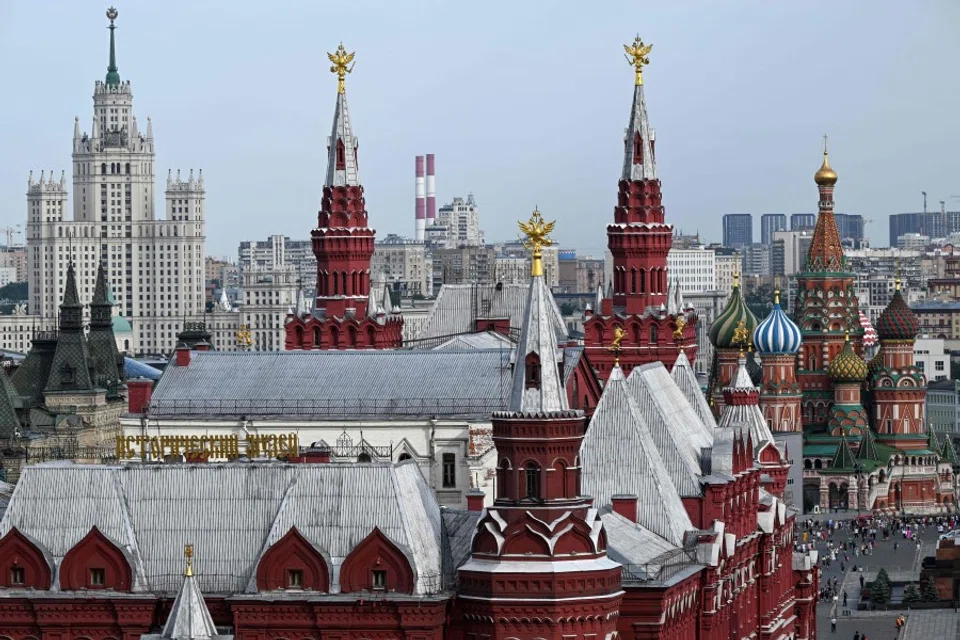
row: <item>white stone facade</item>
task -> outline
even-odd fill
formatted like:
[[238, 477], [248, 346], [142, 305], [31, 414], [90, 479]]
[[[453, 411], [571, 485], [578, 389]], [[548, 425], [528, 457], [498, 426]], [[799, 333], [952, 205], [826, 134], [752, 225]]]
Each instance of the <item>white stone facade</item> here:
[[455, 248], [463, 246], [482, 246], [484, 242], [484, 235], [479, 226], [479, 213], [473, 195], [469, 194], [466, 199], [456, 196], [451, 203], [440, 207], [434, 225], [426, 229], [426, 237], [436, 244], [439, 248]]
[[696, 248], [684, 249], [670, 249], [667, 259], [668, 278], [671, 283], [678, 283], [683, 294], [693, 294], [717, 289], [716, 278], [716, 255], [714, 251], [701, 246]]
[[158, 217], [155, 206], [154, 138], [149, 118], [145, 133], [140, 132], [133, 111], [131, 86], [128, 81], [113, 85], [97, 81], [94, 94], [94, 113], [91, 132], [80, 134], [79, 118], [75, 121], [73, 143], [73, 216], [68, 218], [66, 178], [41, 175], [39, 183], [29, 178], [27, 198], [27, 274], [30, 312], [46, 324], [56, 318], [64, 289], [66, 266], [73, 260], [81, 302], [87, 304], [92, 296], [99, 262], [104, 260], [119, 314], [129, 319], [133, 330], [132, 352], [139, 353], [171, 353], [184, 317], [197, 315], [203, 312], [205, 231], [203, 176], [192, 171], [186, 179], [168, 173], [164, 217]]
[[385, 283], [394, 291], [398, 292], [402, 297], [425, 296], [432, 296], [432, 260], [428, 257], [424, 243], [389, 235], [385, 241], [376, 243], [370, 267], [372, 281]]

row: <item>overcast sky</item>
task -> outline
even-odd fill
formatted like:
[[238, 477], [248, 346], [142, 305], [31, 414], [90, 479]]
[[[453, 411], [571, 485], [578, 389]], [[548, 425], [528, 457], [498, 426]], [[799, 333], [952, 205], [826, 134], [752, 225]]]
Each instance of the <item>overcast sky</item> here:
[[[838, 171], [837, 209], [873, 219], [867, 230], [876, 245], [886, 244], [889, 213], [920, 210], [925, 189], [932, 207], [960, 208], [960, 166], [960, 128], [957, 123], [960, 46], [960, 3], [952, 0], [755, 2], [682, 0], [604, 2], [560, 1], [211, 1], [119, 2], [117, 39], [120, 78], [133, 82], [134, 109], [142, 128], [153, 117], [160, 199], [167, 168], [204, 168], [208, 255], [236, 255], [238, 241], [281, 233], [304, 239], [316, 223], [337, 84], [325, 56], [341, 41], [358, 55], [347, 89], [370, 220], [379, 233], [413, 234], [415, 155], [436, 153], [438, 204], [473, 191], [488, 240], [516, 238], [516, 223], [538, 204], [548, 219], [558, 219], [556, 235], [562, 245], [598, 254], [605, 245], [605, 224], [612, 219], [634, 77], [621, 48], [638, 33], [654, 46], [644, 78], [649, 115], [657, 133], [658, 164], [668, 222], [718, 241], [724, 212], [815, 212], [817, 193], [811, 177], [819, 165], [822, 133], [830, 133], [832, 166]], [[25, 223], [27, 172], [69, 169], [74, 115], [90, 130], [93, 83], [105, 75], [108, 55], [106, 4], [87, 0], [0, 0], [0, 86], [6, 87], [0, 120], [0, 226]]]

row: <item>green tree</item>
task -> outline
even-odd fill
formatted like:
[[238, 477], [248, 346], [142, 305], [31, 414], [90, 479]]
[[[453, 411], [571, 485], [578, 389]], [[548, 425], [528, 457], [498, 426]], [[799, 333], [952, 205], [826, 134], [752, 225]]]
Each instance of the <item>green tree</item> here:
[[889, 604], [892, 590], [889, 576], [885, 568], [881, 568], [876, 578], [871, 586], [871, 600], [874, 605], [881, 606]]
[[573, 315], [576, 311], [575, 305], [571, 302], [563, 302], [560, 306], [560, 311], [563, 316], [568, 316]]
[[923, 583], [921, 595], [923, 602], [939, 602], [941, 598], [934, 579], [930, 577]]
[[903, 603], [908, 604], [915, 604], [921, 602], [921, 595], [920, 590], [916, 584], [911, 583], [905, 587], [903, 599]]
[[0, 299], [14, 301], [20, 301], [27, 300], [28, 296], [28, 286], [26, 282], [12, 282], [0, 288]]

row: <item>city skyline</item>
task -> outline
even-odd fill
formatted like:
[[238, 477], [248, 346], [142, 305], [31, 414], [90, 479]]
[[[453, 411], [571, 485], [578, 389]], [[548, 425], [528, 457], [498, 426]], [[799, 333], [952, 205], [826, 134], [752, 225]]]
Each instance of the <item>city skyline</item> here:
[[[141, 119], [151, 115], [158, 141], [157, 174], [190, 162], [203, 169], [207, 184], [209, 255], [233, 255], [240, 240], [280, 233], [299, 238], [315, 225], [325, 167], [327, 131], [336, 84], [325, 58], [341, 39], [360, 64], [346, 82], [371, 221], [381, 239], [391, 232], [411, 236], [414, 203], [410, 159], [428, 148], [437, 154], [437, 197], [440, 204], [471, 191], [476, 195], [490, 240], [512, 240], [515, 220], [525, 218], [536, 204], [557, 224], [558, 243], [599, 254], [605, 245], [603, 220], [613, 212], [632, 75], [620, 48], [637, 32], [654, 47], [645, 75], [651, 121], [658, 134], [658, 165], [668, 219], [679, 229], [718, 240], [724, 212], [813, 211], [816, 205], [812, 174], [818, 165], [822, 132], [831, 134], [831, 158], [839, 174], [838, 207], [876, 220], [867, 236], [883, 245], [887, 214], [919, 210], [920, 190], [949, 201], [960, 162], [944, 151], [960, 141], [960, 134], [948, 128], [950, 101], [919, 100], [960, 50], [943, 30], [960, 11], [944, 2], [913, 11], [892, 3], [866, 16], [847, 6], [824, 13], [825, 4], [757, 10], [744, 3], [698, 13], [689, 8], [623, 6], [578, 25], [577, 38], [556, 37], [578, 20], [572, 4], [510, 6], [511, 21], [498, 21], [496, 6], [470, 10], [429, 3], [370, 11], [370, 4], [321, 8], [298, 4], [281, 12], [262, 5], [232, 6], [229, 16], [212, 7], [173, 2], [162, 6], [118, 5], [117, 53], [120, 77], [131, 81]], [[28, 171], [70, 171], [68, 138], [75, 115], [86, 125], [91, 87], [106, 71], [108, 37], [101, 4], [59, 2], [44, 26], [44, 36], [61, 44], [50, 48], [33, 35], [28, 5], [6, 5], [0, 12], [0, 74], [31, 98], [8, 103], [9, 116], [0, 122], [8, 153], [0, 160], [0, 225], [25, 224], [23, 198]], [[876, 60], [872, 39], [894, 41], [911, 55]], [[888, 181], [891, 155], [901, 159], [896, 190], [877, 189], [878, 180]], [[210, 36], [217, 23], [232, 31], [228, 39]], [[24, 58], [43, 73], [24, 74]], [[710, 29], [729, 18], [730, 28]]]

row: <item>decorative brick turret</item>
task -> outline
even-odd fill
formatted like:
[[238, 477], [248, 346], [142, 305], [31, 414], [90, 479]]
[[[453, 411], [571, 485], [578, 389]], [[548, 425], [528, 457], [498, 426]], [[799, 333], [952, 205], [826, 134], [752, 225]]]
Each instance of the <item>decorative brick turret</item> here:
[[494, 505], [481, 515], [473, 541], [472, 557], [459, 571], [458, 616], [475, 637], [606, 638], [616, 631], [616, 615], [621, 597], [620, 566], [606, 557], [606, 532], [591, 499], [580, 494], [579, 451], [585, 431], [584, 412], [570, 409], [562, 380], [562, 350], [558, 350], [551, 315], [551, 295], [542, 278], [541, 247], [546, 234], [553, 227], [536, 213], [525, 229], [534, 252], [533, 270], [527, 307], [515, 358], [509, 410], [493, 414], [493, 438], [498, 455], [497, 490]]
[[[689, 308], [674, 308], [669, 296], [667, 273], [667, 256], [672, 244], [673, 225], [666, 223], [660, 183], [656, 170], [655, 132], [648, 119], [642, 80], [642, 66], [648, 62], [645, 54], [631, 57], [637, 69], [631, 113], [624, 139], [624, 158], [613, 222], [607, 228], [608, 246], [613, 257], [613, 280], [605, 298], [596, 305], [584, 323], [585, 346], [602, 379], [606, 379], [612, 371], [614, 356], [606, 349], [618, 329], [626, 332], [622, 339], [619, 363], [626, 376], [636, 366], [658, 361], [671, 366], [681, 344], [692, 363], [696, 357], [696, 314]], [[649, 48], [638, 39], [630, 50], [649, 53]]]
[[313, 251], [317, 260], [317, 287], [313, 313], [305, 317], [293, 313], [287, 317], [285, 346], [287, 350], [311, 349], [388, 348], [398, 347], [402, 341], [402, 317], [390, 315], [392, 309], [377, 306], [371, 293], [370, 262], [374, 250], [375, 230], [369, 227], [363, 188], [359, 178], [357, 137], [353, 136], [345, 92], [345, 75], [352, 70], [353, 53], [348, 54], [341, 44], [335, 54], [330, 54], [335, 65], [330, 69], [339, 75], [338, 91], [332, 130], [328, 143], [328, 163], [317, 227], [311, 233]]

